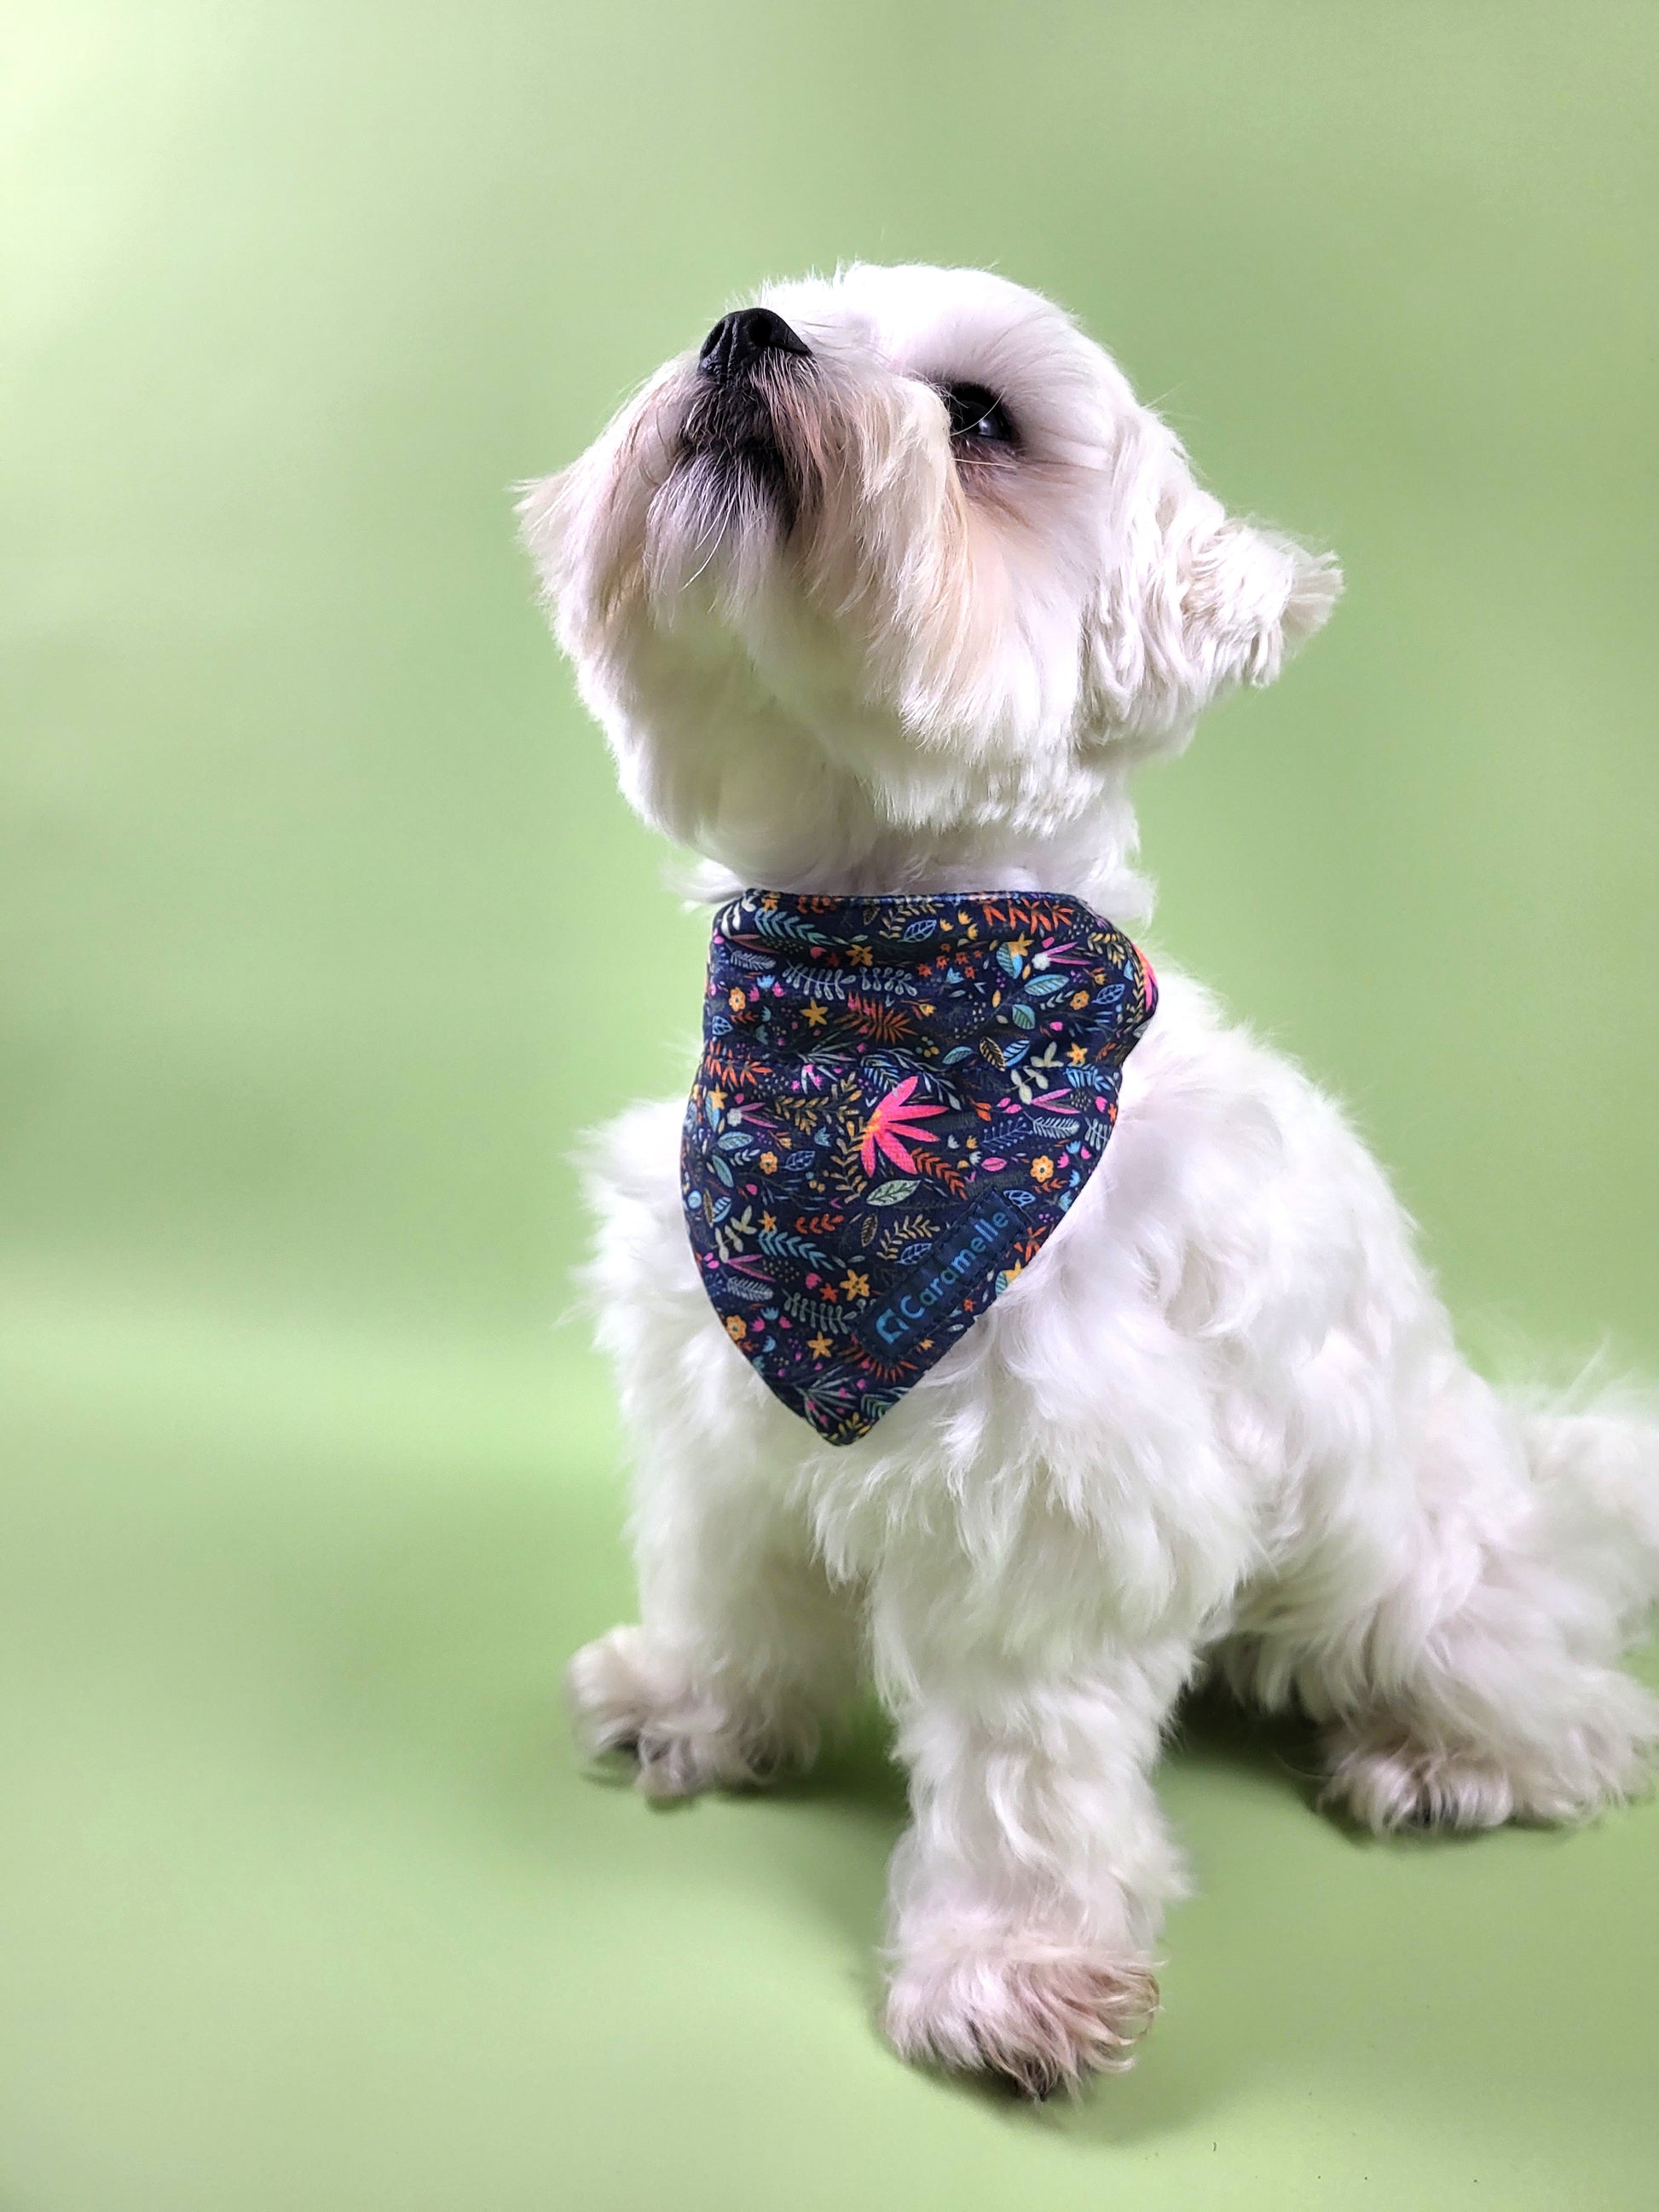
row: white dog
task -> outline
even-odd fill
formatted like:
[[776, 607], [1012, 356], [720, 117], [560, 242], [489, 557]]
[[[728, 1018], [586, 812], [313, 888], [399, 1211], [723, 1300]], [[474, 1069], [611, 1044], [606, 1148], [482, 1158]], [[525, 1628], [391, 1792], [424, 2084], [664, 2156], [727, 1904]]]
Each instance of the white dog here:
[[[1638, 1411], [1521, 1412], [1463, 1362], [1400, 1206], [1338, 1108], [1182, 977], [1164, 976], [1162, 1002], [1127, 1065], [1112, 1147], [1040, 1254], [866, 1435], [832, 1445], [775, 1397], [714, 1313], [689, 1243], [678, 1171], [683, 1103], [636, 1106], [601, 1139], [592, 1178], [599, 1235], [591, 1275], [637, 1460], [635, 1521], [641, 1616], [577, 1655], [569, 1690], [588, 1747], [633, 1748], [641, 1789], [669, 1796], [750, 1782], [811, 1750], [867, 1672], [894, 1717], [915, 1812], [893, 1867], [887, 2032], [902, 2054], [1003, 2075], [1035, 2094], [1123, 2063], [1156, 2002], [1151, 1947], [1183, 1875], [1151, 1779], [1175, 1701], [1206, 1669], [1265, 1706], [1297, 1705], [1324, 1726], [1331, 1796], [1371, 1826], [1571, 1820], [1639, 1787], [1659, 1711], [1617, 1664], [1659, 1586], [1659, 1427]], [[1054, 306], [993, 275], [859, 266], [767, 291], [659, 372], [574, 465], [528, 493], [522, 519], [558, 632], [639, 814], [708, 863], [711, 897], [750, 886], [785, 894], [1066, 893], [1120, 924], [1146, 917], [1129, 773], [1185, 745], [1200, 711], [1232, 684], [1268, 683], [1337, 599], [1334, 562], [1225, 514], [1109, 360]]]

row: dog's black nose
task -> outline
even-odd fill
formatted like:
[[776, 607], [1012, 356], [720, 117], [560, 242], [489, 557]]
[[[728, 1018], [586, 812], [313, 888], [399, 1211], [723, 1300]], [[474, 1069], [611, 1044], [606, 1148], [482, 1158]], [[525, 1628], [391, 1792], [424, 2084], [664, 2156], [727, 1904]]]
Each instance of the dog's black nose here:
[[782, 318], [767, 308], [751, 307], [729, 313], [718, 321], [705, 340], [699, 354], [699, 368], [711, 378], [723, 382], [744, 371], [766, 352], [782, 352], [806, 357], [811, 354], [808, 346]]

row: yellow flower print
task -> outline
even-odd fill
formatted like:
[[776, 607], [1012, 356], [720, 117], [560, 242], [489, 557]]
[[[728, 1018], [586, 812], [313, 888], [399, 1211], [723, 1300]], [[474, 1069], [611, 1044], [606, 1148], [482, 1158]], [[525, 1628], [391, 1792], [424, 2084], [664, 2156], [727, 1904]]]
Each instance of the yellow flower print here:
[[740, 1316], [733, 1316], [727, 1318], [725, 1323], [726, 1332], [734, 1342], [741, 1343], [746, 1333], [745, 1323]]
[[850, 1267], [840, 1287], [849, 1298], [867, 1297], [869, 1293], [868, 1277]]
[[828, 1018], [827, 1009], [818, 1001], [808, 1002], [804, 1010], [804, 1017], [810, 1027], [821, 1028], [826, 1024]]
[[827, 1358], [831, 1354], [833, 1348], [831, 1340], [825, 1335], [820, 1333], [809, 1340], [808, 1349], [817, 1358]]
[[1045, 1155], [1037, 1158], [1032, 1161], [1030, 1171], [1034, 1180], [1043, 1185], [1051, 1181], [1054, 1174], [1054, 1164], [1051, 1158]]
[[777, 1224], [775, 1217], [771, 1212], [763, 1212], [762, 1218], [762, 1228], [763, 1232], [771, 1232], [775, 1231]]
[[1085, 1049], [1082, 1045], [1074, 1043], [1068, 1049], [1068, 1058], [1072, 1065], [1082, 1065], [1086, 1060], [1087, 1056]]
[[769, 1176], [776, 1172], [778, 1164], [776, 1153], [769, 1150], [762, 1152], [759, 1158], [759, 1165], [763, 1173]]
[[1075, 1010], [1082, 1010], [1090, 1004], [1090, 994], [1085, 990], [1079, 990], [1073, 994], [1068, 1004]]
[[732, 987], [728, 994], [728, 1003], [734, 1012], [742, 1012], [746, 1003], [744, 992], [739, 988]]
[[873, 961], [872, 951], [868, 945], [854, 943], [848, 947], [848, 958], [851, 964], [860, 967], [870, 967]]

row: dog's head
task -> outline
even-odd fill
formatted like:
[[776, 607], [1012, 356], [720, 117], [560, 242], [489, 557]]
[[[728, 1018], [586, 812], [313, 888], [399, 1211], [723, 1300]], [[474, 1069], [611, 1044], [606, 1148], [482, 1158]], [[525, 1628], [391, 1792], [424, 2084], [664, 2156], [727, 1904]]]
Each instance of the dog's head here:
[[1228, 515], [1194, 480], [1179, 442], [1063, 312], [1036, 295], [988, 273], [854, 265], [834, 277], [773, 286], [659, 372], [571, 468], [529, 490], [520, 514], [558, 632], [616, 753], [626, 795], [647, 821], [749, 881], [790, 888], [894, 889], [956, 861], [967, 889], [976, 852], [1000, 861], [1076, 832], [1121, 793], [1128, 766], [1183, 743], [1201, 708], [1233, 684], [1270, 682], [1289, 647], [1320, 625], [1340, 587], [1334, 564]]

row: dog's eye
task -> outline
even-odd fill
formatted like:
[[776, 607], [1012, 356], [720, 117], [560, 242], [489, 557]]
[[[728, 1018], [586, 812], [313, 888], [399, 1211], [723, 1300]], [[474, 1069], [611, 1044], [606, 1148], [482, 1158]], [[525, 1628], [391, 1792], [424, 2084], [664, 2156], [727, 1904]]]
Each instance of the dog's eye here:
[[952, 441], [958, 448], [1013, 448], [1018, 441], [1013, 424], [1001, 400], [989, 388], [969, 381], [943, 386], [940, 395], [947, 410]]

